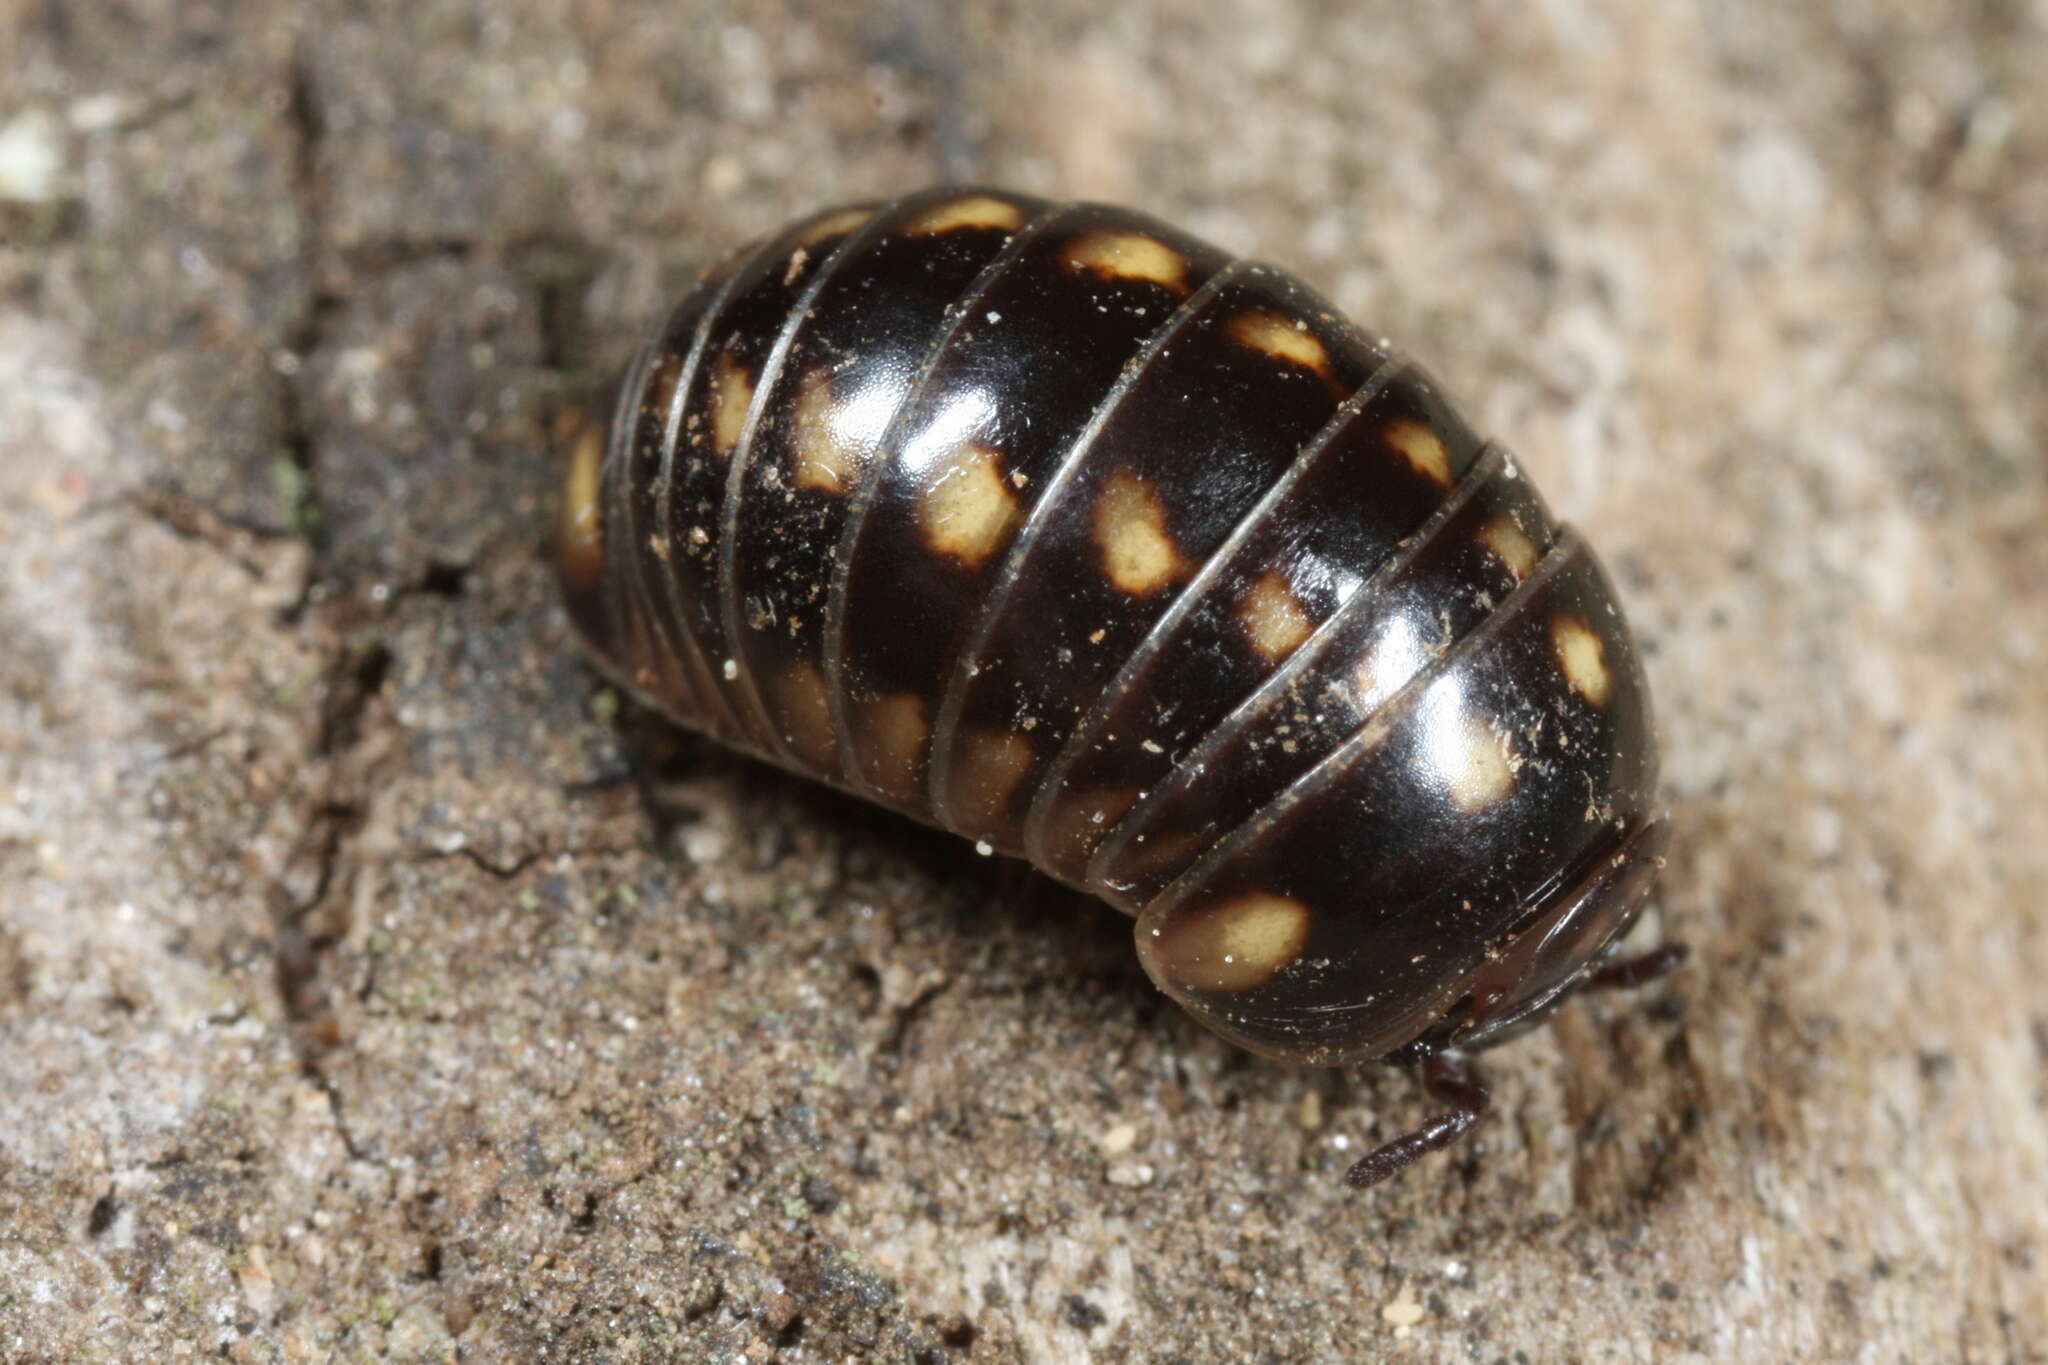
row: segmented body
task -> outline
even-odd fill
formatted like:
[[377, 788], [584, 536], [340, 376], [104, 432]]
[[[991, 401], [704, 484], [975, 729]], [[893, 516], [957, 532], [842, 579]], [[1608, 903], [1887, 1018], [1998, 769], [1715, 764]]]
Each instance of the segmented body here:
[[1435, 383], [1282, 270], [1241, 260], [1132, 210], [947, 188], [812, 216], [734, 256], [677, 305], [630, 369], [609, 428], [582, 437], [570, 474], [560, 563], [574, 617], [612, 673], [673, 716], [719, 740], [1022, 858], [1138, 918], [1138, 947], [1154, 979], [1213, 1028], [1262, 1053], [1328, 1063], [1480, 1041], [1548, 1007], [1634, 918], [1656, 861], [1655, 752], [1644, 680], [1611, 587], [1585, 542], [1555, 521], [1511, 454], [1475, 435]]

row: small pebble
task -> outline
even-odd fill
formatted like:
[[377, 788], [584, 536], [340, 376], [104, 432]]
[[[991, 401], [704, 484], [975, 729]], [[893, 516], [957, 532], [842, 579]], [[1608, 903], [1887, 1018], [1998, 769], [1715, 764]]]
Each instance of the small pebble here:
[[1099, 1146], [1105, 1155], [1113, 1157], [1128, 1153], [1136, 1146], [1138, 1135], [1137, 1125], [1130, 1123], [1119, 1123], [1106, 1131], [1098, 1138]]
[[729, 198], [742, 187], [746, 179], [745, 163], [735, 156], [719, 155], [707, 162], [702, 173], [702, 185], [706, 192], [717, 198]]
[[44, 203], [56, 198], [64, 160], [55, 119], [41, 110], [25, 110], [0, 126], [0, 200], [27, 203]]

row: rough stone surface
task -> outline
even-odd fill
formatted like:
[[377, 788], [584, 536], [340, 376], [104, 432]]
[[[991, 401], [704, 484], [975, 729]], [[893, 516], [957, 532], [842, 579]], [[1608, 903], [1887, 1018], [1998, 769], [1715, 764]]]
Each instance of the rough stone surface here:
[[[2048, 9], [2039, 3], [1321, 5], [610, 3], [13, 1], [0, 25], [0, 1360], [1142, 1361], [2048, 1361], [2048, 536]], [[1348, 1159], [1422, 1110], [1405, 1077], [1297, 1073], [1239, 1056], [1163, 1006], [1135, 967], [1118, 917], [1012, 881], [966, 850], [611, 711], [575, 652], [534, 547], [547, 512], [549, 413], [611, 369], [675, 284], [728, 247], [813, 204], [962, 176], [1134, 203], [1297, 269], [1434, 363], [1604, 551], [1650, 654], [1678, 838], [1659, 917], [1696, 965], [1643, 999], [1586, 1000], [1490, 1059], [1500, 1112], [1468, 1149], [1361, 1197], [1336, 1182]]]

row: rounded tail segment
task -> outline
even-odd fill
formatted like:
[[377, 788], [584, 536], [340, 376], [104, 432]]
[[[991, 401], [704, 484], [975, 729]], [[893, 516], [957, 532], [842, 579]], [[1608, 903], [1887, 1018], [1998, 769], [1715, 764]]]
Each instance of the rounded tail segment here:
[[1141, 959], [1159, 986], [1216, 1031], [1253, 1051], [1322, 1065], [1380, 1057], [1426, 1038], [1498, 1027], [1557, 993], [1625, 927], [1646, 894], [1660, 839], [1651, 808], [1656, 778], [1648, 690], [1606, 576], [1585, 543], [1567, 528], [1537, 568], [1484, 622], [1382, 705], [1351, 738], [1208, 851], [1146, 906], [1135, 930]]

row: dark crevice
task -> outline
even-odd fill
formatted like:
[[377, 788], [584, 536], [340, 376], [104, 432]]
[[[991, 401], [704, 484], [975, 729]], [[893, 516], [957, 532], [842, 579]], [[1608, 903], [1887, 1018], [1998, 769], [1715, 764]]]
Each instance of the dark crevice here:
[[539, 364], [548, 371], [569, 376], [587, 366], [589, 347], [584, 325], [586, 295], [603, 268], [604, 255], [580, 241], [536, 238], [511, 248], [520, 273], [534, 292], [540, 343]]
[[350, 657], [345, 654], [332, 676], [332, 684], [323, 702], [315, 751], [320, 757], [332, 756], [355, 745], [361, 738], [363, 717], [371, 701], [381, 692], [393, 662], [393, 655], [387, 644], [380, 640], [371, 643]]
[[296, 903], [287, 906], [287, 913], [296, 917], [325, 902], [333, 890], [333, 879], [342, 844], [359, 830], [365, 817], [361, 808], [353, 803], [331, 801], [321, 805], [308, 817], [306, 842], [315, 846], [314, 860], [317, 871], [311, 892]]
[[725, 1291], [723, 1283], [712, 1278], [702, 1288], [695, 1299], [685, 1306], [683, 1316], [684, 1323], [694, 1323], [703, 1320], [715, 1312], [724, 1303]]
[[352, 1159], [381, 1164], [355, 1137], [347, 1121], [340, 1086], [326, 1070], [325, 1059], [343, 1043], [341, 1022], [335, 1011], [325, 964], [347, 931], [346, 916], [322, 915], [323, 908], [348, 904], [349, 848], [367, 821], [367, 808], [357, 796], [368, 787], [369, 773], [352, 771], [351, 752], [364, 741], [369, 714], [388, 678], [395, 656], [384, 641], [372, 640], [338, 652], [329, 671], [312, 747], [319, 768], [311, 780], [315, 801], [306, 818], [302, 857], [313, 865], [312, 886], [302, 894], [281, 896], [275, 920], [278, 986], [302, 1074], [325, 1095], [338, 1137]]
[[220, 726], [185, 739], [168, 746], [159, 757], [159, 761], [165, 764], [174, 763], [201, 753], [231, 732], [228, 726]]
[[302, 37], [292, 56], [286, 107], [287, 122], [295, 137], [292, 186], [300, 217], [299, 269], [307, 295], [304, 306], [284, 337], [281, 361], [271, 367], [272, 382], [277, 385], [283, 444], [289, 468], [297, 472], [285, 511], [287, 528], [320, 548], [322, 521], [311, 414], [301, 376], [306, 361], [320, 347], [325, 327], [339, 301], [318, 291], [320, 256], [324, 234], [324, 195], [319, 164], [321, 147], [326, 131], [318, 100], [309, 38]]
[[328, 1103], [330, 1113], [337, 1135], [351, 1159], [382, 1168], [385, 1163], [367, 1151], [355, 1138], [348, 1124], [339, 1089], [335, 1082], [314, 1064], [306, 1063], [304, 1069], [306, 1075], [320, 1088]]
[[435, 560], [430, 561], [421, 579], [418, 590], [424, 594], [453, 599], [462, 597], [466, 591], [471, 566]]
[[[290, 184], [299, 222], [298, 265], [304, 302], [281, 336], [279, 352], [261, 380], [274, 385], [280, 420], [285, 533], [310, 545], [314, 565], [297, 600], [282, 612], [282, 624], [332, 639], [301, 798], [306, 812], [299, 847], [289, 864], [300, 873], [277, 884], [273, 914], [276, 985], [301, 1072], [325, 1095], [339, 1139], [352, 1159], [381, 1164], [356, 1138], [347, 1122], [341, 1090], [325, 1061], [344, 1041], [326, 970], [330, 955], [345, 936], [354, 861], [348, 852], [365, 825], [375, 755], [357, 755], [372, 726], [371, 711], [393, 668], [393, 652], [382, 639], [365, 639], [336, 620], [324, 624], [314, 618], [320, 605], [344, 597], [324, 578], [327, 538], [319, 476], [322, 421], [318, 390], [308, 379], [307, 368], [330, 341], [334, 320], [348, 303], [330, 283], [331, 246], [326, 218], [328, 191], [322, 167], [327, 129], [316, 56], [317, 33], [301, 33], [290, 60], [284, 119], [294, 139]], [[424, 590], [456, 596], [465, 587], [466, 567], [434, 566]]]
[[464, 237], [410, 239], [386, 237], [354, 244], [339, 252], [336, 259], [343, 271], [350, 276], [391, 274], [419, 265], [443, 261], [459, 263], [474, 260], [482, 254], [482, 248], [476, 239]]
[[1069, 1293], [1062, 1298], [1063, 1315], [1067, 1324], [1085, 1333], [1091, 1332], [1107, 1323], [1107, 1316], [1103, 1311], [1082, 1295]]
[[309, 230], [318, 226], [322, 199], [318, 161], [326, 130], [318, 96], [310, 38], [302, 35], [292, 55], [287, 96], [287, 118], [295, 136], [293, 180], [308, 230], [301, 250], [310, 263], [317, 253], [319, 233]]
[[226, 559], [254, 581], [263, 581], [269, 576], [264, 565], [248, 552], [252, 545], [290, 539], [296, 537], [243, 518], [229, 516], [193, 498], [169, 483], [159, 481], [144, 484], [127, 492], [124, 499], [142, 515], [182, 541], [205, 545]]
[[324, 1058], [341, 1044], [340, 1028], [322, 972], [328, 954], [341, 937], [337, 929], [309, 933], [307, 925], [315, 910], [337, 894], [336, 875], [345, 845], [361, 828], [364, 813], [356, 805], [330, 802], [320, 806], [309, 819], [306, 841], [312, 845], [316, 871], [312, 890], [299, 904], [285, 904], [277, 915], [275, 949], [277, 984], [301, 1074], [318, 1087], [327, 1101], [338, 1136], [351, 1158], [378, 1164], [356, 1140], [347, 1123], [338, 1086], [324, 1070]]
[[898, 1008], [887, 1032], [877, 1045], [876, 1054], [878, 1058], [896, 1057], [901, 1055], [907, 1035], [916, 1022], [927, 1012], [929, 1006], [951, 983], [950, 978], [925, 983], [911, 999]]
[[[475, 849], [465, 846], [444, 851], [426, 851], [415, 856], [411, 861], [423, 863], [455, 858], [468, 862], [494, 879], [507, 880], [515, 878], [537, 862], [556, 855], [562, 850], [552, 849], [538, 849], [521, 854], [506, 864], [495, 863]], [[591, 851], [578, 849], [579, 854]]]
[[[578, 1211], [570, 1218], [570, 1227], [579, 1232], [588, 1232], [596, 1228], [600, 1208], [632, 1188], [650, 1180], [659, 1180], [668, 1168], [666, 1162], [656, 1161], [611, 1184], [583, 1193]], [[559, 1210], [564, 1207], [562, 1198], [551, 1186], [542, 1192], [543, 1203], [547, 1208]]]
[[[345, 991], [373, 989], [375, 960], [364, 966], [361, 982], [334, 980], [334, 955], [347, 937], [359, 860], [356, 847], [369, 816], [388, 720], [379, 701], [398, 661], [358, 592], [335, 576], [321, 475], [330, 422], [317, 374], [319, 358], [336, 344], [337, 327], [361, 279], [419, 264], [470, 262], [484, 253], [507, 258], [530, 284], [551, 365], [571, 356], [583, 297], [604, 256], [579, 242], [550, 235], [506, 243], [484, 236], [393, 240], [346, 248], [337, 245], [327, 217], [331, 198], [327, 75], [321, 63], [317, 25], [298, 35], [290, 60], [283, 121], [293, 142], [290, 181], [298, 222], [299, 307], [278, 336], [278, 351], [256, 382], [273, 384], [279, 423], [282, 528], [243, 527], [195, 516], [160, 499], [148, 508], [175, 532], [243, 552], [238, 561], [254, 575], [267, 556], [251, 553], [252, 536], [300, 538], [310, 547], [313, 562], [297, 600], [282, 611], [281, 623], [308, 636], [325, 657], [308, 763], [297, 800], [304, 813], [299, 846], [273, 896], [275, 981], [302, 1073], [325, 1094], [341, 1141], [352, 1158], [375, 1162], [347, 1125], [340, 1082], [330, 1071], [330, 1058], [344, 1046]], [[414, 582], [397, 590], [452, 601], [470, 594], [475, 565], [447, 557], [430, 561]], [[454, 852], [496, 879], [514, 878], [556, 849], [525, 853], [502, 863], [468, 848]]]

